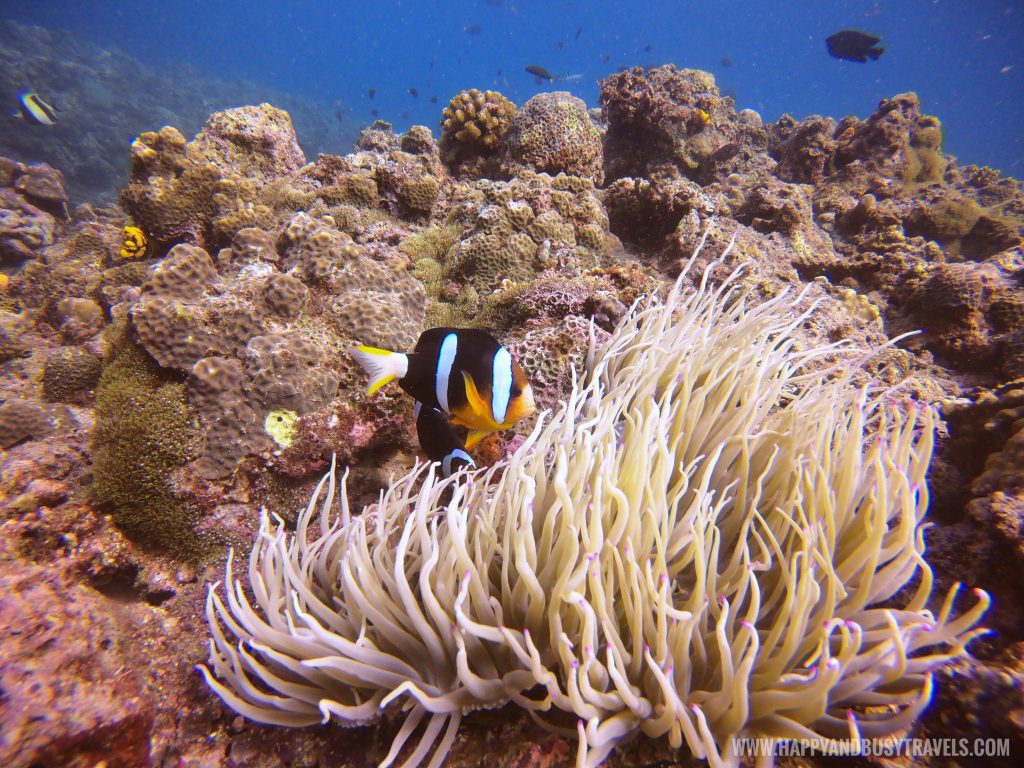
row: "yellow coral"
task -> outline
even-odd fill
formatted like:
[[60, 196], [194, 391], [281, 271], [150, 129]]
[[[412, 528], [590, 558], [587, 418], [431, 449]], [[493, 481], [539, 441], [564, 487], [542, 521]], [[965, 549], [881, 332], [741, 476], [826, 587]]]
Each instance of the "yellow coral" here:
[[293, 442], [296, 430], [294, 425], [300, 416], [295, 411], [287, 409], [278, 409], [268, 413], [264, 422], [264, 428], [266, 432], [277, 445], [283, 448], [289, 447]]
[[507, 131], [512, 118], [516, 112], [516, 106], [496, 90], [482, 92], [476, 89], [471, 89], [457, 94], [443, 111], [442, 125], [444, 129], [442, 140], [492, 148]]

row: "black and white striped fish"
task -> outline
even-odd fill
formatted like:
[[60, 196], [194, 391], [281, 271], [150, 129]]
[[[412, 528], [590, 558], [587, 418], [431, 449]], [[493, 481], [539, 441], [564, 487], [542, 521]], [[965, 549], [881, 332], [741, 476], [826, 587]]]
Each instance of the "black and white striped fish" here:
[[34, 92], [28, 91], [23, 91], [18, 94], [19, 102], [19, 110], [11, 115], [16, 118], [23, 119], [29, 122], [42, 125], [55, 125], [57, 120], [55, 108]]
[[535, 408], [531, 387], [521, 367], [508, 350], [483, 330], [443, 328], [428, 329], [421, 335], [412, 353], [406, 354], [365, 346], [352, 347], [351, 354], [370, 376], [367, 392], [370, 396], [390, 381], [397, 380], [403, 389], [426, 407], [436, 409], [450, 416], [452, 423], [470, 429], [465, 447], [471, 451], [487, 434], [511, 428], [516, 422], [532, 414]]

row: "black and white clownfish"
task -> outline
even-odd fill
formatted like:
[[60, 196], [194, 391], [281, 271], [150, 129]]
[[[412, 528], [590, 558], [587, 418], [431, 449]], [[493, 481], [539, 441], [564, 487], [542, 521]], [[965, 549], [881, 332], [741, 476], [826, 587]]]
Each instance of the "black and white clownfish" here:
[[420, 402], [416, 402], [414, 408], [418, 438], [421, 448], [430, 461], [440, 463], [443, 477], [447, 478], [462, 468], [475, 466], [475, 463], [466, 450], [465, 445], [453, 428], [446, 415], [438, 409], [426, 407]]
[[37, 93], [30, 91], [21, 91], [18, 96], [20, 106], [18, 112], [12, 113], [13, 117], [42, 125], [55, 125], [57, 120], [55, 108], [40, 97]]
[[407, 354], [366, 346], [354, 347], [349, 351], [370, 376], [367, 393], [371, 395], [390, 381], [397, 379], [401, 387], [427, 408], [434, 408], [450, 416], [452, 423], [470, 429], [465, 445], [471, 451], [487, 434], [508, 429], [535, 411], [532, 390], [524, 372], [509, 351], [483, 330], [443, 328], [428, 329], [420, 337], [412, 353]]

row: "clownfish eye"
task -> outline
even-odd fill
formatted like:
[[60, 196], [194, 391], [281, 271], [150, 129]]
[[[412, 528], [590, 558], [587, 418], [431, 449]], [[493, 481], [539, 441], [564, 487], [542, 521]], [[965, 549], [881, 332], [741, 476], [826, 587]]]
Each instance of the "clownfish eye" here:
[[511, 390], [512, 397], [518, 397], [522, 395], [522, 389], [518, 385], [514, 385]]

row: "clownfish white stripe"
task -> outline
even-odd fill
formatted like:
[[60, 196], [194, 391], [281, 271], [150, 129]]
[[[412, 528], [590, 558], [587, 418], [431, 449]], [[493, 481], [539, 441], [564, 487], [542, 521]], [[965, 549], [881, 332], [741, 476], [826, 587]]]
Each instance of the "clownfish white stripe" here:
[[453, 474], [452, 467], [452, 462], [458, 459], [465, 462], [470, 466], [475, 466], [475, 463], [466, 451], [460, 449], [456, 449], [442, 459], [442, 469], [443, 477], [448, 477]]
[[449, 380], [457, 352], [458, 340], [456, 333], [449, 333], [444, 339], [440, 349], [436, 373], [436, 398], [442, 410], [447, 413], [449, 411], [448, 396]]
[[513, 384], [512, 365], [512, 356], [505, 347], [500, 347], [494, 357], [492, 376], [492, 401], [491, 405], [493, 418], [496, 423], [501, 424], [505, 422]]

